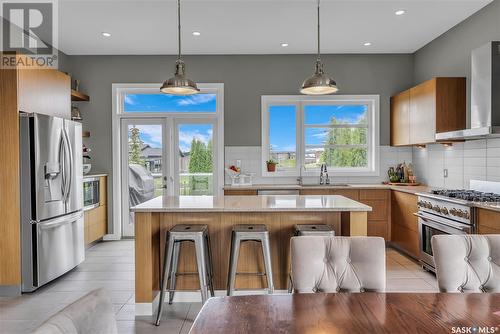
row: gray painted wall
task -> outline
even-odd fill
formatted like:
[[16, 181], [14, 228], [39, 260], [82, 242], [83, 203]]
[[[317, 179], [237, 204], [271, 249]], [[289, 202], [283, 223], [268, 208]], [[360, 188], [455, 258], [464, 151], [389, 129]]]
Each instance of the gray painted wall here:
[[496, 40], [500, 40], [500, 0], [496, 0], [487, 6], [431, 42], [416, 52], [414, 62], [414, 83], [416, 84], [437, 76], [465, 76], [467, 80], [468, 93], [467, 112], [469, 116], [470, 106], [470, 54], [472, 50], [490, 41]]
[[[276, 94], [297, 94], [302, 81], [308, 76], [312, 74], [315, 55], [248, 55], [244, 56], [185, 56], [189, 77], [198, 82], [225, 83], [225, 109], [225, 146], [259, 146], [261, 141], [260, 106], [261, 95]], [[74, 78], [81, 80], [81, 90], [91, 96], [90, 103], [78, 103], [82, 112], [84, 130], [91, 130], [91, 137], [83, 140], [92, 150], [92, 159], [93, 171], [109, 173], [112, 181], [112, 141], [111, 130], [112, 108], [112, 95], [111, 84], [116, 83], [160, 83], [172, 75], [175, 56], [69, 56], [64, 63], [65, 70], [71, 72]], [[389, 145], [389, 132], [390, 96], [411, 86], [413, 82], [413, 55], [325, 55], [323, 59], [327, 70], [337, 80], [341, 94], [380, 94], [381, 98], [380, 120], [381, 128], [381, 145]], [[108, 190], [112, 201], [112, 182], [109, 182]], [[109, 216], [111, 222], [111, 209]]]

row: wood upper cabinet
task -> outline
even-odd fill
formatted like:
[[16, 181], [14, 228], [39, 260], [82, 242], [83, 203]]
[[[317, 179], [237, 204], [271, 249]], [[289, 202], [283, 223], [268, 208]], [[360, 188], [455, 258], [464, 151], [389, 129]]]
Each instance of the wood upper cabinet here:
[[465, 129], [466, 125], [466, 78], [452, 78], [438, 77], [424, 82], [391, 98], [391, 146], [399, 146], [434, 143], [436, 133]]
[[32, 70], [20, 69], [18, 72], [18, 95], [19, 111], [32, 112], [70, 119], [71, 117], [71, 80], [68, 75], [59, 71], [52, 69], [40, 69]]
[[410, 132], [408, 131], [409, 127], [410, 117], [409, 113], [410, 107], [410, 91], [408, 90], [395, 96], [391, 97], [390, 121], [391, 131], [391, 146], [406, 145], [410, 145]]

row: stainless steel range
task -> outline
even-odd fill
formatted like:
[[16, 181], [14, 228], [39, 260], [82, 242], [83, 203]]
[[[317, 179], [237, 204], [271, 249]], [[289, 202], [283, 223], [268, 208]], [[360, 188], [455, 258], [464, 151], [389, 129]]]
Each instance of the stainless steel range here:
[[476, 232], [476, 212], [475, 203], [496, 202], [500, 202], [500, 183], [495, 182], [471, 181], [471, 190], [436, 190], [429, 193], [418, 193], [418, 212], [414, 214], [418, 217], [419, 238], [420, 248], [420, 261], [424, 268], [431, 271], [435, 271], [431, 241], [432, 236], [440, 234], [470, 234]]

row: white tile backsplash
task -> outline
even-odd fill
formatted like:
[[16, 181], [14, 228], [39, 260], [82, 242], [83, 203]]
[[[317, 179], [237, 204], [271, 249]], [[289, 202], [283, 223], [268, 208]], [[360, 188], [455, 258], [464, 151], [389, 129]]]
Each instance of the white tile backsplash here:
[[[296, 177], [262, 177], [261, 164], [261, 148], [258, 146], [225, 146], [225, 166], [236, 165], [236, 160], [241, 160], [241, 164], [242, 172], [247, 173], [254, 173], [253, 184], [296, 184]], [[358, 177], [337, 177], [330, 175], [331, 183], [379, 183], [387, 180], [387, 171], [389, 167], [393, 167], [399, 163], [404, 162], [408, 163], [412, 162], [412, 149], [407, 147], [401, 148], [386, 146], [380, 146], [380, 176]], [[317, 181], [317, 177], [304, 177], [304, 183], [313, 183]], [[230, 184], [230, 178], [225, 174], [225, 184]]]
[[[412, 153], [412, 159], [419, 181], [433, 187], [456, 188], [469, 188], [469, 181], [473, 179], [477, 180], [492, 181], [500, 181], [500, 138], [486, 139], [468, 141], [461, 143], [455, 143], [450, 147], [446, 147], [440, 144], [435, 144], [429, 145], [425, 148], [413, 148]], [[444, 177], [443, 169], [448, 169], [448, 177]]]

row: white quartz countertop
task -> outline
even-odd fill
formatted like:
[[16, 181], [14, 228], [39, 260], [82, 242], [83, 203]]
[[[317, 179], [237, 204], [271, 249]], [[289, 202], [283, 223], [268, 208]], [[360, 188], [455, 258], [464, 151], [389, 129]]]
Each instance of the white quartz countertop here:
[[160, 196], [131, 208], [131, 212], [252, 212], [287, 211], [356, 211], [365, 212], [372, 211], [371, 207], [340, 195], [262, 195], [259, 196]]
[[334, 184], [336, 183], [327, 185], [311, 184], [298, 185], [296, 184], [256, 184], [244, 186], [239, 186], [225, 185], [223, 190], [315, 190], [313, 189], [322, 190], [333, 190], [346, 189], [350, 190], [383, 189], [393, 190], [403, 192], [414, 194], [418, 192], [428, 192], [431, 188], [424, 185], [412, 186], [398, 186], [380, 183], [372, 184]]

